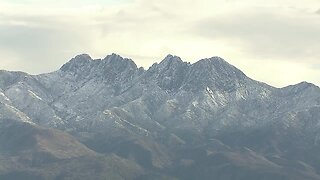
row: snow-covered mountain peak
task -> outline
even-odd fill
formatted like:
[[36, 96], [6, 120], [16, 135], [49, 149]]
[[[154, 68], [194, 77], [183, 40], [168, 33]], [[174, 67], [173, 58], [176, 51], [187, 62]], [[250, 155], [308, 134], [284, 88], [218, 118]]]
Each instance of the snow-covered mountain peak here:
[[214, 56], [214, 57], [202, 59], [193, 64], [193, 66], [199, 66], [203, 67], [206, 66], [208, 67], [217, 69], [218, 68], [226, 68], [231, 70], [232, 69], [237, 69], [222, 58], [220, 57]]
[[93, 61], [91, 57], [87, 54], [82, 54], [78, 55], [73, 58], [68, 62], [61, 67], [60, 70], [65, 71], [74, 71], [78, 69], [84, 67], [82, 66], [86, 66], [92, 61]]
[[279, 92], [289, 95], [293, 95], [301, 93], [306, 93], [304, 94], [310, 97], [314, 98], [313, 95], [315, 94], [319, 94], [320, 92], [320, 88], [317, 86], [311, 83], [303, 81], [297, 84], [288, 86], [283, 88], [281, 88]]
[[81, 54], [73, 58], [68, 62], [60, 68], [64, 75], [74, 77], [78, 80], [83, 79], [89, 80], [90, 79], [107, 81], [108, 82], [112, 82], [116, 79], [131, 78], [140, 72], [138, 69], [136, 64], [130, 59], [121, 57], [121, 56], [116, 54], [112, 54], [107, 56], [103, 59], [99, 59], [93, 60], [89, 55], [85, 54]]
[[304, 81], [303, 81], [299, 83], [294, 86], [305, 87], [307, 88], [308, 87], [320, 88], [315, 85], [311, 83]]
[[180, 57], [171, 55], [171, 54], [168, 55], [156, 66], [160, 69], [166, 69], [177, 68], [183, 64], [184, 64], [186, 63], [182, 61]]
[[[94, 159], [104, 159], [103, 154], [119, 155], [128, 160], [134, 160], [143, 170], [143, 175], [134, 179], [161, 179], [165, 177], [172, 179], [216, 179], [216, 175], [224, 180], [236, 179], [240, 173], [242, 180], [263, 176], [267, 179], [297, 179], [320, 180], [320, 162], [319, 154], [320, 144], [320, 88], [312, 84], [305, 82], [283, 88], [275, 88], [253, 80], [246, 76], [238, 69], [219, 57], [206, 58], [192, 64], [183, 61], [177, 56], [169, 55], [162, 61], [145, 70], [137, 67], [133, 61], [115, 54], [110, 55], [103, 59], [93, 60], [89, 55], [83, 54], [73, 58], [59, 70], [51, 73], [34, 75], [18, 72], [0, 71], [0, 165], [5, 164], [5, 168], [0, 168], [0, 180], [17, 171], [6, 172], [12, 160], [12, 168], [18, 170], [22, 177], [29, 174], [29, 169], [38, 176], [27, 176], [34, 180], [42, 173], [46, 179], [81, 177], [95, 179], [100, 179], [113, 170], [108, 167], [104, 168]], [[20, 155], [13, 154], [7, 158], [5, 154], [11, 154], [15, 146], [6, 146], [13, 141], [15, 145], [23, 141], [27, 131], [33, 133], [34, 129], [8, 128], [4, 125], [6, 119], [15, 119], [21, 122], [27, 122], [50, 128], [57, 128], [69, 132], [99, 155], [93, 159], [80, 159], [79, 163], [73, 160], [86, 151], [83, 147], [68, 141], [59, 142], [57, 138], [44, 138], [37, 135], [35, 146], [22, 146]], [[65, 169], [79, 173], [91, 166], [95, 166], [103, 173], [101, 177], [92, 176], [85, 171], [85, 176], [65, 173]], [[53, 159], [55, 154], [64, 155], [67, 159]], [[228, 172], [234, 171], [235, 176], [229, 176], [220, 172]], [[117, 170], [124, 169], [117, 165], [109, 164]], [[71, 149], [64, 149], [66, 142]], [[316, 178], [309, 178], [303, 175], [310, 175]], [[131, 169], [121, 173], [126, 175]], [[298, 176], [291, 176], [291, 174], [303, 174]], [[96, 170], [92, 168], [92, 173], [96, 174]], [[66, 138], [65, 134], [57, 137]], [[56, 172], [50, 171], [52, 166]], [[83, 161], [90, 164], [82, 165]], [[17, 131], [22, 133], [16, 136]], [[51, 177], [47, 174], [56, 174]], [[151, 172], [150, 176], [145, 172]]]
[[121, 60], [120, 61], [124, 59], [123, 57], [118, 54], [113, 53], [111, 54], [106, 56], [102, 61], [109, 62], [116, 61], [119, 60], [117, 61]]
[[93, 60], [90, 55], [86, 54], [81, 54], [77, 55], [68, 62], [70, 62], [74, 63], [83, 64], [89, 63]]
[[77, 55], [76, 54], [75, 59], [81, 60], [79, 59], [81, 59], [85, 61], [92, 60], [91, 56], [88, 54], [85, 53]]
[[227, 61], [222, 58], [218, 56], [214, 56], [210, 58], [207, 58], [207, 60], [211, 61], [215, 61], [221, 63], [225, 63], [229, 64]]
[[101, 61], [106, 64], [111, 64], [111, 65], [119, 68], [124, 67], [135, 69], [137, 69], [137, 66], [134, 61], [128, 58], [124, 58], [121, 56], [117, 54], [113, 53], [113, 54], [107, 56]]
[[172, 61], [182, 61], [180, 57], [178, 56], [173, 55], [169, 54], [162, 60], [163, 61], [159, 64], [169, 61], [169, 62]]
[[221, 58], [217, 57], [213, 57], [211, 58], [203, 59], [189, 66], [188, 76], [185, 82], [185, 89], [197, 90], [196, 91], [205, 89], [207, 87], [224, 91], [233, 91], [239, 87], [245, 85], [247, 81], [251, 81], [244, 73]]

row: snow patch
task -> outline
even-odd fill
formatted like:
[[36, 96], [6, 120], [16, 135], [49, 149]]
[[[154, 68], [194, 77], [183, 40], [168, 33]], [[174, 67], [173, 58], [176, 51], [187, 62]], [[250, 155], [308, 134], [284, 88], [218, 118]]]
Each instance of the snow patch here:
[[105, 110], [104, 112], [103, 110], [103, 114], [104, 114], [111, 117], [111, 118], [115, 118], [116, 116], [117, 120], [114, 121], [118, 126], [122, 128], [124, 127], [123, 123], [128, 125], [134, 128], [139, 130], [139, 131], [144, 133], [147, 137], [148, 136], [150, 132], [147, 130], [143, 128], [128, 121], [124, 119], [122, 119], [118, 116], [114, 114], [114, 113], [109, 110]]
[[2, 92], [0, 92], [0, 96], [2, 96], [6, 101], [10, 101], [10, 99]]
[[7, 104], [5, 104], [5, 106], [12, 110], [23, 122], [26, 122], [32, 124], [36, 124], [32, 122], [32, 121], [28, 116], [21, 112], [19, 110], [12, 106]]
[[193, 101], [192, 104], [195, 108], [196, 107], [199, 105], [199, 102], [197, 101]]
[[28, 90], [29, 94], [33, 97], [42, 101], [42, 97], [41, 99], [37, 94], [30, 90]]

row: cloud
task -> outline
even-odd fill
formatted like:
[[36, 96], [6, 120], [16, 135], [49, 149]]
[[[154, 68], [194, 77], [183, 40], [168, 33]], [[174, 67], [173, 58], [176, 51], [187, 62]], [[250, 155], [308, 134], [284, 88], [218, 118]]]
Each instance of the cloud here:
[[263, 9], [256, 9], [258, 10], [231, 14], [225, 14], [208, 18], [194, 24], [191, 29], [194, 30], [189, 34], [197, 34], [211, 40], [219, 39], [225, 41], [231, 46], [236, 46], [243, 51], [252, 54], [256, 59], [269, 58], [274, 58], [286, 60], [303, 61], [313, 61], [320, 58], [320, 53], [316, 53], [320, 51], [320, 37], [318, 34], [320, 31], [320, 23], [318, 18], [314, 18], [309, 15], [285, 14]]
[[[148, 67], [156, 61], [158, 62], [169, 53], [181, 56], [185, 60], [193, 62], [200, 59], [217, 55], [225, 58], [231, 63], [244, 70], [249, 76], [280, 86], [302, 80], [296, 76], [287, 76], [280, 81], [277, 75], [282, 77], [280, 69], [284, 68], [288, 74], [302, 73], [303, 80], [314, 82], [320, 75], [310, 66], [319, 60], [320, 40], [318, 34], [320, 28], [318, 20], [319, 16], [314, 13], [318, 4], [318, 0], [311, 0], [301, 1], [295, 0], [285, 1], [271, 0], [266, 2], [262, 0], [245, 0], [241, 1], [229, 0], [170, 0], [125, 0], [121, 1], [111, 0], [104, 1], [100, 0], [70, 0], [66, 1], [58, 0], [17, 0], [16, 4], [9, 0], [0, 0], [0, 69], [22, 70], [34, 74], [56, 70], [60, 66], [69, 59], [77, 54], [88, 53], [95, 58], [102, 58], [106, 55], [114, 52], [133, 59], [140, 66]], [[272, 73], [267, 68], [279, 69]], [[292, 71], [285, 66], [294, 67]], [[303, 67], [300, 72], [297, 67]]]
[[25, 17], [14, 16], [10, 17], [6, 17], [6, 22], [0, 24], [0, 48], [3, 54], [7, 54], [6, 60], [8, 60], [8, 53], [13, 56], [11, 64], [15, 64], [17, 65], [14, 70], [24, 70], [29, 72], [38, 73], [51, 71], [57, 68], [57, 62], [62, 64], [67, 60], [66, 57], [70, 58], [76, 54], [73, 53], [81, 53], [81, 51], [90, 50], [92, 45], [90, 41], [90, 30], [86, 30], [84, 25], [79, 26], [75, 23], [61, 21], [56, 17]]

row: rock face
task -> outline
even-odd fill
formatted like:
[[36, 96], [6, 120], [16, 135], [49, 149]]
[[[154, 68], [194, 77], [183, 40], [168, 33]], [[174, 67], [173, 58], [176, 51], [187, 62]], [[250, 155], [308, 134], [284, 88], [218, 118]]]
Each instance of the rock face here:
[[[90, 149], [89, 153], [113, 154], [137, 163], [147, 172], [140, 179], [174, 178], [189, 179], [320, 179], [319, 139], [320, 135], [320, 89], [315, 85], [305, 82], [283, 88], [276, 88], [251, 79], [238, 69], [219, 57], [203, 59], [193, 64], [183, 62], [179, 57], [170, 55], [158, 64], [154, 64], [147, 70], [138, 67], [132, 60], [113, 54], [103, 59], [93, 60], [89, 55], [83, 54], [75, 57], [65, 64], [58, 71], [33, 76], [20, 72], [0, 71], [0, 123], [6, 124], [8, 119], [12, 119], [35, 126], [58, 129], [71, 134]], [[50, 138], [47, 144], [51, 144]]]
[[43, 128], [31, 123], [18, 121], [10, 119], [2, 119], [1, 123], [0, 132], [0, 179], [9, 180], [20, 180], [27, 179], [34, 180], [57, 179], [105, 179], [106, 176], [112, 179], [133, 179], [139, 176], [143, 173], [142, 169], [132, 161], [126, 160], [115, 155], [102, 156], [91, 150], [81, 143], [75, 138], [64, 132], [58, 130]]

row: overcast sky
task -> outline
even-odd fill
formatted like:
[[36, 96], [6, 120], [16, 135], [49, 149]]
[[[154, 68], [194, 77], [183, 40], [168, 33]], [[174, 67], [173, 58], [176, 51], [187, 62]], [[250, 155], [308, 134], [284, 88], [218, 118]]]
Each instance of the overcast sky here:
[[314, 0], [182, 0], [0, 0], [0, 69], [25, 71], [32, 74], [54, 71], [77, 54], [88, 53], [94, 58], [103, 58], [110, 53], [116, 53], [133, 59], [137, 65], [147, 68], [155, 62], [159, 62], [168, 54], [178, 55], [185, 61], [194, 62], [203, 58], [215, 56], [220, 56], [243, 71], [251, 78], [279, 87], [306, 81], [320, 85], [320, 0]]

